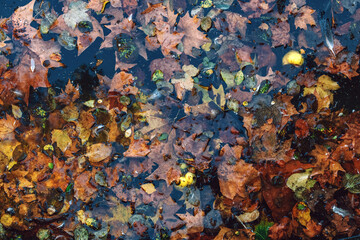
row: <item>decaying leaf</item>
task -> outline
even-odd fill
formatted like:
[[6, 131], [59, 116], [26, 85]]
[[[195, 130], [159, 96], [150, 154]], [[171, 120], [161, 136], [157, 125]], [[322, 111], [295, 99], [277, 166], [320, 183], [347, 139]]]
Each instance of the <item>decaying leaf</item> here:
[[90, 162], [92, 162], [96, 163], [104, 160], [110, 156], [112, 152], [112, 147], [106, 144], [102, 143], [95, 143], [97, 144], [93, 144], [88, 147], [87, 146], [87, 151], [86, 155], [89, 159]]

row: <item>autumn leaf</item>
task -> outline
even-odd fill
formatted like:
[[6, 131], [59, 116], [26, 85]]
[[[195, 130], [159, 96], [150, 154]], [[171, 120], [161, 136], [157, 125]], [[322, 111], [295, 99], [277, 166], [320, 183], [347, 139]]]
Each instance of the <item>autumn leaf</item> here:
[[70, 79], [69, 79], [67, 84], [65, 87], [65, 92], [62, 88], [61, 94], [55, 98], [57, 101], [66, 105], [73, 103], [80, 97], [79, 86], [77, 86], [75, 87], [70, 81]]
[[205, 34], [199, 31], [198, 28], [200, 25], [200, 21], [201, 20], [196, 17], [192, 18], [190, 16], [188, 12], [185, 16], [181, 18], [178, 24], [178, 27], [183, 31], [184, 37], [182, 41], [183, 43], [184, 49], [184, 53], [188, 55], [193, 56], [192, 53], [192, 49], [195, 48], [199, 49], [201, 45], [209, 41], [208, 40]]
[[57, 144], [57, 145], [63, 153], [64, 152], [69, 148], [72, 142], [72, 141], [67, 132], [63, 130], [55, 129], [52, 132], [52, 142]]
[[14, 27], [13, 34], [13, 35], [15, 39], [19, 39], [25, 43], [28, 45], [37, 33], [37, 29], [36, 29], [31, 26], [31, 22], [33, 21], [33, 11], [35, 0], [31, 0], [27, 5], [17, 8], [11, 17], [11, 22], [13, 29]]
[[162, 21], [162, 20], [158, 22], [154, 22], [156, 29], [156, 36], [154, 37], [149, 37], [149, 39], [154, 38], [156, 38], [161, 47], [161, 50], [164, 56], [168, 55], [172, 52], [179, 54], [182, 52], [177, 49], [178, 44], [181, 43], [182, 38], [185, 34], [184, 33], [174, 32], [171, 31], [171, 27], [169, 23]]
[[112, 147], [103, 143], [95, 143], [97, 144], [93, 144], [88, 147], [87, 146], [87, 151], [86, 155], [89, 159], [90, 162], [96, 163], [102, 161], [106, 159], [111, 156], [112, 151]]
[[307, 30], [307, 24], [311, 26], [315, 26], [316, 24], [314, 17], [311, 15], [316, 11], [314, 10], [308, 6], [304, 6], [299, 9], [299, 10], [295, 12], [296, 14], [295, 20], [295, 24], [296, 28], [304, 29]]
[[131, 144], [130, 142], [129, 148], [124, 154], [124, 156], [129, 157], [143, 157], [150, 153], [148, 142], [146, 140], [142, 139], [139, 139], [135, 140], [132, 136], [131, 140]]
[[247, 23], [249, 23], [249, 20], [241, 15], [233, 12], [230, 12], [227, 11], [225, 12], [226, 16], [228, 25], [229, 24], [228, 28], [230, 33], [234, 33], [238, 31], [239, 31], [242, 37], [245, 37], [246, 35]]
[[222, 161], [218, 169], [218, 173], [220, 189], [221, 193], [226, 197], [232, 199], [237, 195], [243, 198], [247, 197], [250, 192], [254, 191], [258, 191], [261, 187], [259, 175], [258, 171], [249, 164], [246, 164], [243, 160], [239, 160], [233, 165], [228, 164], [227, 161]]
[[126, 95], [131, 94], [136, 95], [138, 91], [138, 90], [134, 85], [133, 87], [134, 77], [129, 73], [127, 73], [123, 71], [122, 72], [115, 74], [111, 82], [110, 89], [109, 91], [112, 92], [117, 92], [123, 94], [121, 95]]
[[281, 22], [271, 25], [270, 26], [272, 34], [272, 47], [285, 46], [290, 44], [290, 36], [289, 32], [290, 30], [290, 26], [288, 22], [286, 21], [282, 21], [284, 22]]
[[106, 9], [105, 13], [114, 17], [113, 19], [109, 21], [106, 17], [103, 17], [100, 23], [105, 25], [104, 26], [111, 31], [110, 34], [106, 35], [103, 42], [101, 44], [100, 49], [113, 47], [113, 41], [116, 35], [121, 33], [130, 34], [133, 29], [134, 29], [135, 25], [133, 21], [127, 18], [124, 18], [123, 13], [123, 11], [119, 9]]
[[186, 214], [177, 214], [178, 218], [179, 216], [181, 220], [185, 221], [186, 225], [186, 232], [187, 234], [196, 233], [202, 232], [204, 228], [203, 223], [204, 215], [205, 215], [203, 211], [198, 211], [195, 216], [187, 212]]
[[5, 140], [10, 140], [14, 139], [15, 136], [13, 132], [20, 124], [15, 118], [9, 115], [6, 115], [6, 117], [1, 119], [0, 120], [0, 138], [2, 141]]
[[[3, 74], [2, 84], [0, 86], [0, 98], [11, 104], [15, 99], [11, 99], [15, 96], [10, 95], [11, 90], [21, 94], [25, 102], [28, 103], [30, 91], [30, 87], [36, 88], [41, 87], [50, 87], [47, 76], [48, 69], [41, 64], [39, 58], [36, 57], [29, 54], [24, 54], [21, 58], [20, 62], [17, 66], [12, 69], [10, 69]], [[32, 72], [31, 68], [32, 61], [36, 65]]]
[[325, 75], [323, 75], [318, 78], [318, 80], [314, 87], [305, 87], [304, 90], [304, 96], [311, 94], [314, 94], [317, 99], [318, 103], [318, 113], [321, 109], [325, 108], [329, 108], [330, 105], [333, 101], [333, 95], [331, 91], [332, 90], [336, 90], [340, 88], [338, 84], [332, 80], [329, 76]]

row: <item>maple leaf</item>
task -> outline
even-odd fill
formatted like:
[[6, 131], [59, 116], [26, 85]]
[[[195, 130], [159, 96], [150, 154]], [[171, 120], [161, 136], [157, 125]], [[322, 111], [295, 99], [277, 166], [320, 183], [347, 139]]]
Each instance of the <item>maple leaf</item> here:
[[[3, 75], [2, 83], [0, 86], [0, 95], [3, 100], [9, 103], [15, 100], [9, 97], [10, 90], [15, 91], [19, 94], [22, 94], [24, 101], [28, 103], [30, 91], [30, 87], [36, 88], [41, 87], [50, 87], [47, 76], [48, 69], [41, 64], [39, 58], [33, 57], [28, 53], [22, 55], [20, 62], [16, 67], [7, 71]], [[35, 64], [36, 68], [32, 68], [33, 64]]]
[[296, 29], [297, 28], [299, 28], [307, 30], [307, 24], [313, 26], [317, 25], [316, 24], [314, 17], [311, 15], [316, 11], [314, 10], [308, 6], [303, 6], [297, 11], [292, 13], [296, 13], [295, 22]]
[[37, 29], [34, 28], [30, 25], [33, 20], [33, 9], [35, 2], [35, 0], [31, 0], [27, 5], [17, 8], [14, 12], [11, 17], [11, 22], [13, 29], [13, 35], [15, 39], [19, 39], [25, 43], [27, 44], [31, 42], [31, 41], [37, 33]]
[[185, 221], [186, 225], [186, 234], [199, 233], [201, 233], [204, 229], [203, 223], [204, 217], [204, 212], [200, 210], [194, 215], [187, 212], [184, 214], [176, 214], [181, 220]]
[[131, 94], [136, 95], [139, 89], [134, 86], [132, 86], [134, 81], [134, 77], [129, 73], [122, 71], [122, 72], [115, 74], [113, 78], [112, 79], [109, 92], [117, 92], [123, 95], [126, 95]]
[[103, 12], [114, 17], [112, 20], [107, 20], [107, 18], [103, 17], [100, 23], [102, 24], [111, 31], [105, 38], [103, 42], [101, 43], [100, 48], [100, 49], [113, 47], [113, 41], [116, 35], [123, 33], [131, 35], [131, 31], [135, 28], [135, 24], [131, 19], [125, 18], [124, 19], [123, 12], [124, 11], [117, 9], [110, 9]]
[[171, 32], [171, 27], [169, 23], [162, 21], [162, 20], [158, 22], [154, 22], [154, 23], [156, 27], [156, 37], [150, 37], [150, 39], [152, 38], [156, 38], [161, 47], [161, 50], [164, 56], [169, 55], [172, 51], [178, 54], [182, 53], [177, 49], [177, 45], [182, 42], [181, 41], [185, 33]]
[[225, 12], [228, 25], [229, 32], [232, 33], [239, 31], [242, 37], [245, 37], [246, 35], [247, 23], [250, 21], [245, 17], [244, 17], [241, 15], [240, 14], [226, 11], [227, 12]]
[[237, 161], [233, 166], [229, 164], [224, 160], [220, 165], [217, 172], [218, 174], [220, 189], [221, 193], [226, 197], [233, 200], [235, 196], [238, 195], [243, 198], [245, 198], [248, 196], [249, 192], [256, 191], [260, 190], [261, 186], [259, 175], [259, 172], [254, 168], [253, 168], [251, 164], [247, 164], [242, 160]]
[[141, 21], [143, 26], [145, 26], [149, 24], [151, 22], [157, 22], [165, 19], [163, 18], [168, 16], [165, 5], [164, 7], [163, 4], [164, 3], [160, 3], [154, 4], [148, 3], [148, 8], [141, 12], [141, 15], [138, 15], [139, 20]]
[[71, 103], [73, 103], [80, 97], [79, 86], [77, 86], [75, 87], [70, 81], [70, 79], [69, 79], [67, 84], [65, 87], [65, 92], [62, 88], [62, 91], [60, 95], [55, 98], [57, 101], [66, 105], [68, 105]]
[[9, 115], [6, 115], [6, 118], [4, 118], [0, 119], [0, 138], [2, 141], [7, 140], [11, 140], [15, 138], [15, 134], [13, 132], [20, 124], [15, 118]]
[[199, 49], [201, 45], [209, 41], [208, 40], [205, 34], [198, 30], [198, 28], [200, 25], [200, 19], [198, 19], [195, 15], [193, 19], [190, 16], [188, 12], [184, 17], [181, 18], [178, 24], [178, 26], [184, 33], [184, 37], [182, 41], [183, 43], [184, 49], [184, 53], [188, 55], [193, 56], [192, 53], [192, 48], [197, 48]]

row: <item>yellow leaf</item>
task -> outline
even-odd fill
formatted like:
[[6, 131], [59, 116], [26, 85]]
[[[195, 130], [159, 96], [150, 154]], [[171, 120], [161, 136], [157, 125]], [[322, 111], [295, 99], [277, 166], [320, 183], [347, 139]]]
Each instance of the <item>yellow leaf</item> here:
[[304, 60], [303, 56], [297, 51], [293, 50], [290, 51], [284, 55], [283, 60], [282, 58], [283, 65], [292, 64], [290, 65], [301, 66], [303, 64]]
[[310, 94], [314, 94], [317, 99], [318, 103], [318, 113], [321, 109], [325, 108], [328, 108], [333, 101], [333, 95], [331, 91], [332, 90], [336, 90], [340, 88], [339, 85], [328, 76], [327, 75], [323, 75], [318, 78], [317, 84], [316, 82], [315, 86], [309, 87], [310, 88], [306, 87], [305, 86], [303, 95], [305, 96]]
[[71, 145], [72, 141], [71, 139], [65, 131], [57, 129], [54, 129], [52, 132], [52, 143], [54, 143], [56, 142], [58, 147], [59, 147], [62, 152], [65, 152], [70, 145]]
[[323, 75], [319, 77], [317, 82], [316, 85], [321, 87], [322, 89], [327, 90], [338, 90], [340, 88], [337, 82], [333, 81], [330, 77], [326, 75]]
[[214, 102], [220, 106], [222, 108], [224, 107], [226, 102], [224, 89], [223, 86], [224, 85], [220, 85], [218, 89], [217, 90], [214, 86], [213, 89], [212, 87], [213, 93], [215, 96]]
[[12, 105], [12, 112], [14, 116], [16, 119], [20, 119], [22, 116], [22, 112], [20, 108], [21, 107], [19, 107], [16, 105]]
[[141, 185], [141, 187], [147, 194], [151, 194], [155, 192], [156, 190], [153, 184], [152, 183], [149, 183]]
[[1, 224], [2, 224], [6, 227], [10, 227], [13, 221], [13, 219], [11, 215], [9, 214], [5, 214], [1, 216]]
[[13, 153], [15, 149], [19, 144], [20, 146], [20, 142], [19, 142], [15, 140], [11, 141], [1, 141], [0, 144], [0, 152], [1, 152], [6, 155], [8, 159], [11, 159], [13, 157]]

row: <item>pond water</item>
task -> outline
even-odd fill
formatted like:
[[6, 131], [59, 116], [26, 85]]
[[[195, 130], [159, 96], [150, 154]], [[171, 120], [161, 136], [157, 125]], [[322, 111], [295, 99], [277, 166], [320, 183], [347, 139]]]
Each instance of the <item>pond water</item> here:
[[0, 239], [297, 239], [354, 239], [360, 237], [360, 124], [360, 79], [359, 74], [360, 2], [347, 0], [312, 1], [307, 0], [89, 0], [20, 0], [0, 3]]

